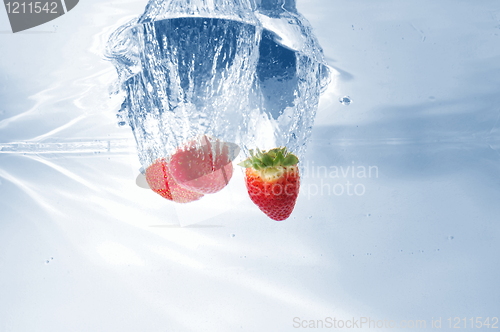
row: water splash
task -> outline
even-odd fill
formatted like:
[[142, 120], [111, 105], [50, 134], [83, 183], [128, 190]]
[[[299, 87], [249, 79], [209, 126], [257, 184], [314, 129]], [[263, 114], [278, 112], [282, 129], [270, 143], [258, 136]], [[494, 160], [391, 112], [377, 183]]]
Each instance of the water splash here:
[[[208, 135], [229, 142], [237, 142], [238, 127], [247, 104], [249, 89], [257, 59], [256, 47], [260, 38], [260, 32], [257, 26], [232, 20], [198, 17], [184, 17], [147, 22], [128, 28], [127, 38], [133, 37], [133, 51], [138, 51], [138, 55], [116, 57], [121, 79], [125, 79], [122, 86], [127, 95], [120, 111], [128, 121], [136, 138], [140, 161], [145, 168], [158, 158], [169, 156], [179, 147], [201, 135]], [[139, 62], [141, 70], [136, 74], [138, 66]]]
[[328, 83], [329, 71], [324, 63], [322, 51], [307, 20], [296, 12], [293, 2], [263, 0], [258, 3], [248, 0], [151, 0], [143, 15], [118, 29], [109, 39], [107, 57], [114, 62], [118, 72], [117, 90], [125, 92], [126, 96], [118, 115], [120, 124], [128, 123], [134, 132], [141, 164], [146, 167], [159, 158], [171, 156], [174, 151], [195, 138], [205, 135], [240, 145], [246, 153], [253, 148], [265, 149], [284, 146], [302, 158], [312, 128], [320, 93]]
[[294, 2], [263, 0], [257, 10], [257, 16], [263, 27], [263, 33], [259, 48], [259, 62], [257, 66], [256, 78], [253, 88], [253, 104], [245, 119], [245, 139], [244, 149], [247, 153], [249, 148], [269, 149], [279, 146], [285, 146], [301, 159], [305, 155], [306, 145], [311, 133], [321, 92], [325, 90], [330, 80], [329, 70], [325, 63], [322, 50], [316, 38], [308, 21], [296, 11]]

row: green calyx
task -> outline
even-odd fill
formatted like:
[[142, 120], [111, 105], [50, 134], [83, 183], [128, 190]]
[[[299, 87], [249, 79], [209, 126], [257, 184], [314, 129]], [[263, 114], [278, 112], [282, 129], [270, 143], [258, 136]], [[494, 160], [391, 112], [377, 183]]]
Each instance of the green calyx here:
[[286, 147], [280, 147], [268, 151], [252, 150], [249, 151], [251, 156], [247, 159], [237, 165], [247, 168], [253, 168], [256, 170], [261, 170], [272, 167], [282, 167], [295, 166], [299, 161], [297, 157], [293, 154], [287, 151]]

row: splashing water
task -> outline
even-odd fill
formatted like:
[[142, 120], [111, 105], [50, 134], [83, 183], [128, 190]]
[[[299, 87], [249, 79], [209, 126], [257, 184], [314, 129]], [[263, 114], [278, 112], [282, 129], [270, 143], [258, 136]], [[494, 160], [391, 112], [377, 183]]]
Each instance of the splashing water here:
[[301, 159], [305, 155], [307, 141], [310, 136], [319, 100], [320, 93], [325, 89], [329, 82], [329, 71], [324, 62], [322, 50], [313, 33], [311, 27], [305, 18], [297, 12], [292, 2], [272, 1], [263, 1], [256, 14], [264, 29], [259, 47], [259, 61], [257, 67], [256, 78], [252, 91], [252, 101], [251, 108], [245, 118], [246, 137], [244, 148], [246, 152], [250, 148], [269, 149], [280, 146], [285, 146]]
[[249, 0], [168, 0], [150, 2], [142, 16], [121, 27], [111, 36], [108, 44], [107, 55], [114, 63], [119, 75], [118, 86], [126, 95], [119, 116], [119, 123], [127, 122], [132, 128], [137, 144], [139, 158], [143, 167], [147, 167], [157, 159], [167, 157], [183, 144], [203, 135], [240, 145], [246, 154], [253, 148], [268, 149], [284, 145], [301, 158], [305, 152], [306, 143], [311, 131], [321, 90], [327, 86], [328, 70], [324, 64], [322, 52], [307, 21], [296, 11], [294, 5], [284, 6], [273, 1], [262, 0], [258, 6]]
[[[237, 142], [238, 127], [248, 103], [248, 93], [258, 57], [257, 47], [260, 36], [260, 28], [250, 15], [238, 15], [230, 19], [191, 16], [181, 17], [191, 10], [197, 15], [210, 13], [208, 6], [196, 7], [193, 2], [166, 1], [161, 3], [153, 2], [149, 4], [144, 15], [139, 19], [118, 30], [110, 39], [108, 53], [117, 66], [122, 86], [127, 95], [120, 111], [131, 127], [136, 138], [140, 161], [145, 168], [158, 158], [169, 156], [179, 147], [201, 135], [207, 135], [229, 142]], [[215, 13], [224, 10], [223, 6], [211, 9]], [[178, 18], [164, 18], [177, 12]], [[243, 8], [244, 2], [237, 7]]]

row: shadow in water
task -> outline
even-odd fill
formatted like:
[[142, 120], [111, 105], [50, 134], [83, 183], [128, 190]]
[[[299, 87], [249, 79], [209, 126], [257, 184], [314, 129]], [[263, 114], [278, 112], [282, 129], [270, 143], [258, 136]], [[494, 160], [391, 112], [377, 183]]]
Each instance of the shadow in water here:
[[431, 101], [416, 105], [406, 106], [393, 106], [376, 110], [377, 118], [370, 122], [363, 122], [356, 126], [316, 126], [313, 131], [312, 140], [308, 156], [318, 165], [348, 164], [352, 162], [384, 165], [384, 173], [400, 178], [438, 177], [464, 171], [482, 165], [487, 166], [486, 161], [496, 162], [500, 157], [496, 150], [500, 140], [499, 132], [500, 126], [500, 108], [494, 110], [490, 105], [500, 103], [500, 96], [495, 95], [478, 95], [476, 99], [488, 101], [487, 103], [479, 103], [475, 100], [464, 99], [453, 101]]

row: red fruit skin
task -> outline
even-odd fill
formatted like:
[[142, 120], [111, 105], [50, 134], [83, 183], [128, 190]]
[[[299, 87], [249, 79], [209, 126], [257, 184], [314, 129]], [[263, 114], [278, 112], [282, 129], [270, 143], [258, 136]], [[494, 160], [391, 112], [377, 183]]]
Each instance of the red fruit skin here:
[[198, 192], [202, 194], [210, 194], [215, 193], [223, 189], [229, 182], [232, 176], [233, 172], [233, 166], [231, 162], [225, 166], [221, 168], [217, 169], [212, 169], [210, 172], [191, 181], [179, 182], [180, 186], [193, 191]]
[[229, 156], [229, 150], [225, 143], [214, 139], [210, 139], [204, 135], [200, 140], [190, 142], [182, 149], [177, 150], [173, 155], [169, 164], [171, 174], [177, 183], [188, 190], [204, 194], [208, 194], [215, 193], [223, 189], [227, 185], [233, 174], [233, 168], [231, 160]]
[[187, 190], [176, 183], [169, 171], [168, 163], [163, 158], [157, 160], [146, 169], [146, 174], [145, 174], [147, 182], [152, 190], [166, 199], [179, 203], [188, 203], [200, 199], [204, 195], [199, 193]]
[[246, 168], [246, 184], [247, 190], [251, 199], [267, 216], [276, 221], [282, 221], [288, 218], [291, 214], [294, 208], [299, 191], [300, 185], [300, 177], [298, 168], [292, 165], [280, 178], [272, 181], [267, 181], [262, 178], [259, 173], [252, 168]]

